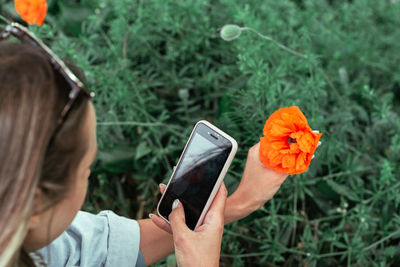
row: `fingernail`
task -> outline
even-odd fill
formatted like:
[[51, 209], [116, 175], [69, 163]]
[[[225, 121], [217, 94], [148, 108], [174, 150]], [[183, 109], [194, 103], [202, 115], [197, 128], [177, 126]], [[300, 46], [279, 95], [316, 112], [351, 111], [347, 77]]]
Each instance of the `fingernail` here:
[[165, 186], [165, 184], [161, 183], [159, 184], [159, 188], [161, 188], [163, 186]]
[[177, 199], [175, 200], [174, 201], [172, 205], [172, 210], [176, 209], [178, 206], [180, 201]]
[[149, 216], [150, 219], [155, 216], [157, 215], [150, 213]]

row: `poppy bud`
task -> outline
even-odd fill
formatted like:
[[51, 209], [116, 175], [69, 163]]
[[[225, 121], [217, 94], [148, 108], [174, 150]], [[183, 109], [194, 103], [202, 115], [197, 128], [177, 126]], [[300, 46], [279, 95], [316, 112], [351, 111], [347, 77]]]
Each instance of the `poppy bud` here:
[[236, 25], [230, 24], [223, 26], [220, 32], [220, 35], [223, 40], [227, 41], [231, 41], [237, 39], [240, 35], [242, 31], [242, 28]]

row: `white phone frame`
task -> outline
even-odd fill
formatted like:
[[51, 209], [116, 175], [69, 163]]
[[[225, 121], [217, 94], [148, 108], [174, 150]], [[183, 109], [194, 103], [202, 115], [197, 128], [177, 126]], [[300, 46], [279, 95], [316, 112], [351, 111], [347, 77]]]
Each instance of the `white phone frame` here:
[[[200, 123], [204, 124], [211, 129], [217, 133], [231, 142], [232, 148], [230, 153], [226, 161], [211, 193], [206, 203], [197, 223], [196, 224], [195, 229], [202, 224], [205, 216], [214, 199], [225, 176], [228, 170], [237, 151], [238, 146], [236, 140], [206, 120], [202, 120], [197, 122], [186, 144], [176, 165], [173, 170], [173, 172], [170, 178], [165, 191], [167, 190], [173, 177], [181, 162], [183, 156], [195, 132], [195, 130]], [[159, 209], [160, 204], [163, 200], [164, 194], [163, 194], [157, 206], [157, 212], [159, 216], [167, 222], [170, 223], [168, 219], [164, 217], [160, 214]]]

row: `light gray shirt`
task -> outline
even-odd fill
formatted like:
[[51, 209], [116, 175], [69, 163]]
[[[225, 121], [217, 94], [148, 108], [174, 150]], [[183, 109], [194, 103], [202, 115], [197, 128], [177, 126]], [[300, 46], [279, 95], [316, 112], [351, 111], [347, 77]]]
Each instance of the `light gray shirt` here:
[[87, 212], [79, 211], [69, 228], [49, 245], [37, 252], [42, 255], [44, 262], [50, 267], [58, 267], [63, 266], [68, 267], [72, 266], [89, 267], [97, 267], [102, 266], [106, 267], [145, 266], [143, 257], [139, 249], [140, 237], [140, 231], [138, 223], [134, 220], [119, 216], [110, 211], [103, 211], [96, 215]]

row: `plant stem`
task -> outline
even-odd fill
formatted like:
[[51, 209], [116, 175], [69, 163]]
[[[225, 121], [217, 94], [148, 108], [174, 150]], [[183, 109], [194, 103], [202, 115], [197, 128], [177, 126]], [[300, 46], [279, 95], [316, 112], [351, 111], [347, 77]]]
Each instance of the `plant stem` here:
[[311, 220], [311, 221], [308, 222], [313, 223], [319, 222], [332, 220], [339, 219], [340, 219], [344, 217], [344, 215], [340, 214], [341, 215], [337, 215], [331, 216], [323, 217]]
[[372, 203], [368, 205], [373, 206], [374, 206], [377, 200], [378, 201], [383, 196], [390, 192], [392, 192], [397, 189], [400, 185], [400, 182], [395, 183], [397, 184], [392, 185], [388, 188], [387, 189], [382, 191], [382, 190], [378, 192], [378, 193], [374, 195], [370, 198], [364, 201], [366, 202], [363, 203], [367, 204], [367, 203], [372, 201]]
[[346, 251], [336, 252], [327, 253], [323, 254], [316, 255], [317, 258], [322, 258], [335, 256], [339, 256], [343, 255], [347, 253], [347, 249]]
[[98, 127], [99, 126], [130, 126], [149, 127], [167, 127], [170, 131], [178, 136], [182, 136], [182, 132], [180, 127], [175, 125], [166, 124], [158, 122], [147, 122], [127, 121], [111, 121], [109, 122], [97, 122]]
[[397, 234], [400, 234], [400, 229], [396, 231], [395, 231], [383, 238], [374, 243], [369, 246], [364, 248], [363, 250], [364, 252], [369, 250], [391, 238]]
[[[293, 207], [294, 205], [293, 211], [294, 209], [293, 214], [296, 215], [297, 213], [297, 207], [298, 189], [298, 185], [297, 181], [299, 180], [296, 180], [295, 185], [295, 189], [293, 201]], [[293, 247], [295, 243], [296, 234], [297, 226], [297, 220], [294, 220], [293, 230], [292, 233], [291, 242], [291, 246]]]
[[9, 20], [5, 17], [1, 15], [0, 16], [0, 20], [5, 22], [6, 24], [10, 24], [11, 21]]
[[114, 126], [118, 125], [137, 126], [146, 126], [150, 127], [155, 126], [166, 126], [165, 124], [157, 122], [153, 123], [149, 122], [145, 122], [129, 121], [115, 121], [113, 122], [97, 122], [97, 125], [100, 126]]
[[350, 267], [351, 265], [351, 255], [352, 249], [350, 246], [348, 252], [347, 266]]
[[266, 254], [266, 252], [258, 252], [256, 253], [252, 253], [242, 254], [236, 255], [238, 254], [221, 254], [221, 257], [235, 258], [239, 258], [254, 257], [262, 256]]
[[323, 179], [323, 180], [327, 180], [329, 178], [333, 178], [341, 176], [348, 175], [361, 172], [369, 171], [373, 169], [374, 168], [363, 168], [365, 169], [353, 170], [345, 171], [329, 174], [324, 176], [318, 177], [318, 180]]
[[259, 36], [263, 39], [264, 39], [271, 42], [275, 45], [281, 49], [286, 51], [292, 54], [302, 58], [307, 59], [307, 56], [303, 54], [293, 50], [286, 46], [278, 42], [272, 38], [268, 36], [262, 34], [251, 28], [247, 27], [244, 27], [240, 29], [243, 31], [250, 31], [257, 34]]
[[239, 237], [249, 241], [261, 244], [263, 244], [263, 242], [262, 241], [255, 238], [250, 237], [245, 235], [234, 232], [230, 230], [224, 229], [224, 232], [230, 235]]

